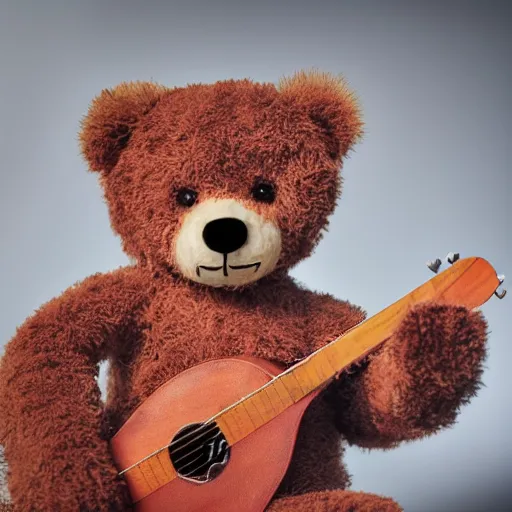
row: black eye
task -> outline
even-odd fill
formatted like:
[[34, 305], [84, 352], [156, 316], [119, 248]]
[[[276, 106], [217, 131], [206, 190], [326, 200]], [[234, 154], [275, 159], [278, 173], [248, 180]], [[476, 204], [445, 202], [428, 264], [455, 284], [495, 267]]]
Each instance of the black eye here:
[[257, 182], [253, 187], [251, 191], [252, 197], [256, 200], [262, 202], [268, 203], [272, 203], [275, 199], [275, 190], [274, 186], [270, 183], [266, 182]]
[[195, 203], [197, 199], [197, 192], [191, 189], [187, 188], [181, 188], [177, 193], [176, 198], [177, 202], [182, 205], [187, 207], [191, 207]]

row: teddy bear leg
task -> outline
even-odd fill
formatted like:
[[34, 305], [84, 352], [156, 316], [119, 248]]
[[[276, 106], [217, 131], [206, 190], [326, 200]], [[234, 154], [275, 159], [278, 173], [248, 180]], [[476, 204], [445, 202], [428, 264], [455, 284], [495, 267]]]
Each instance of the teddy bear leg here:
[[395, 502], [392, 499], [362, 492], [339, 490], [313, 492], [296, 496], [280, 498], [271, 502], [266, 512], [365, 512], [401, 512], [404, 510]]

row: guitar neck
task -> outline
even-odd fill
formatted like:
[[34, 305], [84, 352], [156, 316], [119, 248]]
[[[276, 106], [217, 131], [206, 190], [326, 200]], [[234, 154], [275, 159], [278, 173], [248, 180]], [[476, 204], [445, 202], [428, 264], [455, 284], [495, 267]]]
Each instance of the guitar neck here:
[[209, 422], [215, 422], [223, 431], [230, 446], [239, 441], [261, 426], [270, 421], [292, 405], [314, 391], [325, 386], [343, 370], [362, 359], [384, 342], [391, 336], [412, 306], [422, 302], [433, 301], [440, 303], [463, 306], [473, 309], [485, 303], [493, 294], [500, 283], [493, 268], [487, 261], [477, 257], [460, 260], [440, 274], [434, 277], [376, 315], [356, 326], [270, 381], [266, 385], [252, 393], [210, 419]]

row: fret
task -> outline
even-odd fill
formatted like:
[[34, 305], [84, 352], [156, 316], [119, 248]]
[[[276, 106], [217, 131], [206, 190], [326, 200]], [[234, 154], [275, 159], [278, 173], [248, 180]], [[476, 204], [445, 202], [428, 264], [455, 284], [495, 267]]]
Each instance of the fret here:
[[312, 364], [312, 360], [309, 360], [293, 370], [293, 374], [300, 384], [302, 389], [305, 391], [304, 395], [305, 395], [317, 388], [320, 384], [317, 376], [313, 373]]
[[[336, 341], [333, 345], [329, 346], [326, 351], [326, 355], [330, 363], [336, 370], [338, 373], [343, 368], [346, 363], [345, 360], [345, 352], [351, 348], [346, 345]], [[352, 345], [356, 342], [351, 339], [350, 344]]]
[[366, 349], [374, 345], [374, 341], [363, 336], [359, 336], [351, 336], [351, 340], [344, 340], [348, 342], [345, 344], [340, 343], [332, 347], [332, 354], [331, 361], [335, 361], [338, 374], [349, 364], [353, 362], [355, 352], [356, 353], [362, 355], [365, 353]]
[[162, 485], [162, 484], [166, 483], [166, 476], [164, 471], [162, 471], [162, 466], [160, 465], [158, 456], [155, 456], [148, 459], [144, 463], [147, 467], [156, 481], [158, 486]]
[[144, 477], [144, 473], [140, 470], [140, 465], [137, 465], [132, 469], [125, 474], [125, 477], [131, 489], [137, 490], [137, 495], [132, 497], [136, 500], [140, 499], [146, 495], [150, 492], [147, 481]]
[[307, 366], [308, 372], [310, 379], [315, 386], [314, 389], [316, 389], [324, 384], [327, 380], [324, 375], [320, 374], [319, 368], [319, 364], [320, 358], [312, 358]]
[[127, 481], [132, 489], [138, 489], [133, 497], [135, 500], [139, 500], [146, 496], [169, 481], [176, 477], [176, 473], [169, 458], [167, 450], [163, 450], [147, 459], [141, 462], [128, 471], [125, 476]]
[[252, 422], [248, 416], [247, 411], [239, 404], [230, 408], [230, 414], [238, 428], [239, 434], [239, 439], [242, 439], [254, 430]]
[[253, 397], [244, 400], [240, 405], [244, 408], [251, 423], [255, 429], [259, 428], [259, 427], [265, 423], [265, 422], [255, 405], [252, 399]]
[[330, 366], [334, 368], [335, 372], [339, 372], [342, 367], [343, 361], [344, 361], [341, 356], [340, 351], [343, 347], [341, 345], [340, 338], [331, 344], [327, 346], [323, 352]]
[[303, 396], [305, 396], [314, 389], [310, 381], [307, 369], [306, 363], [304, 363], [299, 366], [295, 367], [290, 373], [290, 377], [296, 380], [298, 385], [298, 389], [299, 389]]
[[282, 375], [280, 379], [288, 391], [294, 402], [298, 401], [308, 394], [309, 390], [303, 388], [304, 384], [301, 385], [301, 383], [298, 379], [293, 370], [289, 372]]
[[281, 401], [275, 389], [271, 386], [265, 386], [261, 391], [260, 396], [263, 402], [267, 404], [267, 408], [270, 414], [274, 417], [283, 412], [286, 408]]
[[287, 408], [286, 402], [283, 402], [273, 382], [263, 388], [263, 393], [267, 396], [269, 401], [276, 412], [279, 413], [283, 411]]
[[354, 361], [356, 353], [361, 357], [368, 350], [379, 344], [392, 335], [394, 330], [406, 313], [408, 309], [404, 303], [399, 303], [391, 306], [381, 313], [370, 320], [358, 326], [357, 330], [350, 331], [327, 347], [326, 346], [325, 353], [331, 365], [335, 367], [338, 372], [345, 368], [348, 364]]
[[259, 413], [264, 420], [265, 421], [269, 421], [277, 415], [275, 413], [271, 403], [268, 399], [266, 394], [261, 390], [260, 390], [249, 399], [254, 403], [254, 404]]
[[325, 351], [322, 351], [318, 353], [318, 358], [321, 362], [321, 367], [323, 372], [331, 376], [331, 377], [335, 375], [338, 371], [336, 367], [332, 365], [327, 354], [326, 355]]
[[136, 497], [136, 499], [140, 499], [145, 496], [151, 493], [158, 485], [155, 478], [150, 475], [148, 471], [144, 467], [144, 462], [138, 465], [133, 469], [126, 475], [129, 480], [133, 485], [137, 485], [139, 490], [139, 496]]
[[[333, 355], [338, 356], [333, 350], [333, 346], [329, 345], [312, 355], [298, 367], [294, 371], [297, 377], [305, 381], [307, 379], [309, 390], [307, 394], [315, 389], [319, 388], [333, 378], [339, 370], [338, 370], [341, 360], [337, 357], [335, 363]], [[336, 343], [336, 340], [331, 343]]]
[[162, 450], [156, 455], [155, 459], [158, 463], [160, 469], [167, 480], [172, 479], [176, 474], [172, 465], [169, 455], [168, 450]]
[[319, 382], [323, 384], [335, 376], [336, 371], [329, 362], [327, 358], [323, 352], [318, 352], [311, 360], [311, 365], [314, 370], [318, 376]]
[[230, 414], [234, 419], [239, 428], [240, 436], [244, 437], [265, 423], [258, 411], [248, 397], [241, 402], [230, 409]]
[[139, 468], [145, 479], [147, 483], [148, 488], [152, 489], [158, 487], [158, 479], [154, 472], [150, 463], [151, 458], [146, 460], [139, 465]]
[[272, 383], [269, 387], [273, 386], [278, 394], [281, 401], [284, 406], [287, 407], [292, 406], [295, 401], [284, 384], [282, 380], [282, 375], [281, 377], [274, 379]]
[[[232, 434], [231, 439], [231, 443], [235, 443], [244, 438], [245, 434], [245, 431], [241, 423], [235, 407], [232, 407], [222, 413], [219, 417], [215, 418], [215, 420], [220, 427], [219, 421], [224, 422], [227, 424], [229, 432]], [[222, 431], [226, 434], [224, 430]]]
[[215, 421], [221, 430], [230, 446], [234, 445], [238, 441], [244, 437], [238, 434], [238, 428], [234, 424], [230, 417], [230, 410], [224, 412], [215, 419]]
[[258, 392], [251, 396], [247, 397], [244, 402], [246, 409], [249, 409], [254, 416], [257, 422], [260, 426], [266, 422], [268, 417], [265, 413], [258, 398]]
[[321, 384], [328, 380], [328, 377], [321, 373], [320, 366], [321, 361], [322, 363], [322, 359], [318, 353], [317, 357], [312, 357], [312, 358], [309, 362], [309, 366], [311, 370], [311, 371], [315, 373], [315, 377], [320, 384]]

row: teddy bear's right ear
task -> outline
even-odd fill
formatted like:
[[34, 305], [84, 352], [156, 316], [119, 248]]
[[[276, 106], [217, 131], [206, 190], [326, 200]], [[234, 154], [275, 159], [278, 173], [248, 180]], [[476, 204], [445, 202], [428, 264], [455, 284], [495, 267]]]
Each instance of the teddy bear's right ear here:
[[336, 159], [344, 156], [362, 136], [362, 129], [363, 125], [359, 103], [354, 93], [349, 88], [345, 80], [340, 76], [314, 70], [300, 71], [289, 77], [284, 77], [280, 80], [278, 88], [282, 95], [290, 99], [296, 105], [306, 110], [312, 120], [320, 129], [328, 143], [329, 151], [332, 157]]
[[93, 101], [86, 115], [81, 122], [80, 143], [82, 154], [89, 164], [91, 171], [109, 171], [115, 166], [122, 151], [126, 146], [134, 130], [142, 119], [158, 102], [169, 89], [150, 82], [125, 82], [111, 89], [105, 89]]

